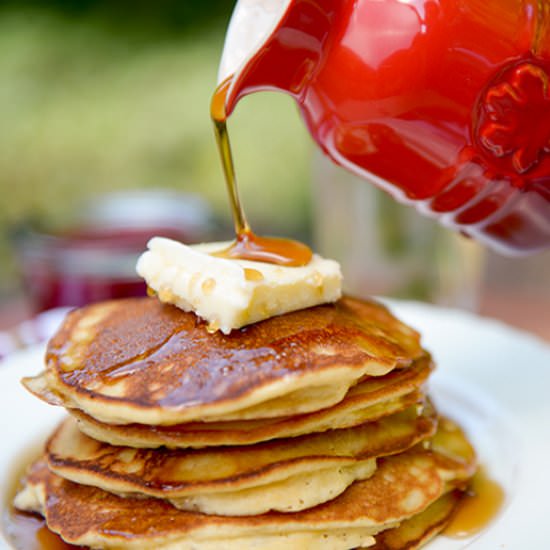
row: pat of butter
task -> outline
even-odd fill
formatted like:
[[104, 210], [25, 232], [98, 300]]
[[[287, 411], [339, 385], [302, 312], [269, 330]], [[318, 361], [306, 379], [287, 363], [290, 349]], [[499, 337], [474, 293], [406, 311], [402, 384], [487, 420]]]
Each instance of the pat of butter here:
[[325, 303], [334, 302], [340, 298], [342, 278], [339, 263], [314, 255], [309, 264], [303, 267], [288, 267], [254, 261], [222, 258], [211, 255], [228, 247], [230, 243], [210, 243], [190, 246], [165, 238], [155, 237], [148, 242], [148, 250], [142, 254], [137, 263], [137, 272], [157, 294], [161, 301], [173, 304], [186, 311], [191, 311], [208, 322], [210, 330], [220, 330], [227, 334], [234, 329], [281, 314]]

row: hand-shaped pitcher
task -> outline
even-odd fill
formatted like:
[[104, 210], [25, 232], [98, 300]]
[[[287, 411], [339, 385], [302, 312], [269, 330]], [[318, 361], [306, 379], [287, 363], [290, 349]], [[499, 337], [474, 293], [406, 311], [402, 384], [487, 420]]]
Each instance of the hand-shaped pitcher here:
[[525, 252], [550, 247], [550, 3], [525, 0], [239, 0], [228, 33], [219, 78], [233, 77], [225, 102], [228, 115], [242, 96], [260, 90], [279, 90], [294, 96], [313, 138], [335, 162], [375, 182], [399, 200], [415, 204], [420, 210], [465, 233], [506, 252]]

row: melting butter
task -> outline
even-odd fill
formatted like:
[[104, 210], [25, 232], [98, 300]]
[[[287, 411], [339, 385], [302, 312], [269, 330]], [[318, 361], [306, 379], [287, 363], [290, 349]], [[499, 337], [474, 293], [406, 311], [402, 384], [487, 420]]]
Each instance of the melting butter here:
[[224, 242], [189, 246], [166, 238], [154, 237], [148, 244], [148, 250], [138, 259], [137, 270], [161, 301], [175, 305], [185, 311], [191, 311], [209, 323], [209, 330], [219, 330], [227, 334], [232, 330], [278, 315], [301, 309], [335, 301], [340, 298], [342, 279], [340, 267], [337, 262], [314, 255], [309, 263], [302, 267], [290, 267], [255, 261], [217, 257], [212, 255], [227, 248], [230, 243]]

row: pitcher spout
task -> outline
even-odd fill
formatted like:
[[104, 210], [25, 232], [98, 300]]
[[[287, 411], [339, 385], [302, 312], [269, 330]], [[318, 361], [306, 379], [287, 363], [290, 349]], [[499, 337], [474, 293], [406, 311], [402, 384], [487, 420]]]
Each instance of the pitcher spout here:
[[219, 83], [230, 80], [225, 98], [225, 112], [228, 117], [241, 97], [257, 91], [277, 90], [290, 94], [299, 100], [304, 88], [315, 72], [322, 54], [323, 47], [327, 39], [337, 13], [333, 1], [325, 0], [314, 2], [307, 0], [239, 0], [233, 13], [226, 37], [218, 78]]

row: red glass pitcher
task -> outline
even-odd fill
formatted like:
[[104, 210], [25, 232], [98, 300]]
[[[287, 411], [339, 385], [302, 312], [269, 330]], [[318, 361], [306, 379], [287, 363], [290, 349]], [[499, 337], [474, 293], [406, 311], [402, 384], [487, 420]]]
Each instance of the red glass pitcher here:
[[440, 221], [507, 253], [527, 252], [550, 247], [550, 2], [521, 0], [239, 0], [227, 36], [219, 78], [233, 77], [226, 101], [226, 114], [230, 114], [241, 97], [259, 90], [280, 90], [295, 97], [312, 137], [335, 162], [375, 182], [399, 200], [411, 203]]

